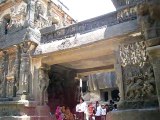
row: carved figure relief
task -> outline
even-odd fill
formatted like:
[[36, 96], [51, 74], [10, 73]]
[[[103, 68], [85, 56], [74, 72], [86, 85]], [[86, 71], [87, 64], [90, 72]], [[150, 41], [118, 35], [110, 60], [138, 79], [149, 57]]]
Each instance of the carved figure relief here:
[[48, 99], [47, 90], [49, 83], [48, 68], [46, 67], [42, 67], [40, 68], [39, 69], [39, 75], [38, 73], [39, 77], [39, 81], [40, 95], [40, 105], [44, 105], [47, 101], [48, 103], [47, 97]]
[[22, 43], [21, 47], [22, 51], [21, 56], [21, 75], [20, 73], [21, 77], [20, 76], [22, 83], [22, 89], [23, 93], [29, 93], [29, 89], [30, 75], [31, 75], [30, 70], [30, 58], [29, 54], [30, 50], [31, 42], [27, 43], [29, 42], [26, 42]]
[[40, 1], [36, 1], [35, 6], [35, 10], [34, 21], [35, 27], [39, 29], [45, 27], [49, 26], [49, 23], [48, 18], [49, 17], [45, 16], [45, 9]]
[[9, 29], [13, 29], [21, 26], [24, 24], [27, 13], [27, 4], [22, 4], [18, 6], [16, 5], [14, 6], [10, 9], [11, 13], [11, 24], [10, 22], [11, 26], [10, 24], [11, 28]]
[[128, 45], [122, 45], [120, 48], [120, 56], [122, 68], [122, 76], [124, 83], [125, 99], [129, 101], [146, 100], [151, 98], [155, 96], [156, 92], [155, 85], [155, 81], [153, 69], [151, 64], [150, 63], [146, 53], [146, 48], [144, 42], [144, 41], [140, 42], [136, 42]]

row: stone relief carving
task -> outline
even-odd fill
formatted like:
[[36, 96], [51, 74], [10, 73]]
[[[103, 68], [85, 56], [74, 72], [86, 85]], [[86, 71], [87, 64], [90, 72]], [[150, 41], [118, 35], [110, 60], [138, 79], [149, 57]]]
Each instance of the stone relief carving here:
[[50, 21], [49, 23], [48, 18], [45, 14], [45, 9], [41, 2], [37, 1], [36, 1], [35, 5], [35, 9], [34, 22], [36, 28], [40, 29], [46, 27], [50, 25]]
[[47, 90], [49, 83], [48, 68], [49, 70], [48, 66], [41, 66], [43, 67], [39, 68], [39, 75], [38, 73], [39, 77], [39, 81], [40, 95], [40, 105], [44, 105], [47, 101], [48, 103], [47, 97], [48, 99]]
[[[93, 20], [87, 20], [83, 22], [78, 23], [61, 29], [56, 30], [56, 31], [45, 34], [42, 35], [42, 37], [41, 42], [44, 43], [53, 41], [59, 39], [67, 38], [73, 36], [74, 36], [78, 33], [83, 34], [96, 29], [103, 27], [107, 27], [111, 26], [124, 22], [136, 19], [137, 18], [136, 11], [136, 7], [130, 7], [128, 8], [122, 9], [115, 12], [116, 13], [109, 14], [102, 16], [101, 15], [101, 19], [97, 18], [96, 18]], [[53, 37], [48, 37], [48, 36], [52, 36]]]
[[25, 42], [21, 44], [22, 53], [21, 54], [21, 71], [20, 78], [22, 83], [21, 86], [22, 84], [22, 89], [23, 93], [29, 93], [29, 84], [31, 75], [30, 70], [30, 52], [29, 54], [30, 50], [31, 42]]
[[19, 6], [16, 5], [14, 6], [10, 9], [11, 12], [10, 17], [11, 15], [10, 29], [9, 27], [10, 31], [11, 31], [15, 29], [23, 26], [26, 19], [27, 13], [27, 4], [23, 4]]
[[145, 43], [144, 41], [140, 42], [137, 42], [132, 44], [126, 45], [121, 46], [120, 49], [120, 53], [121, 63], [123, 67], [124, 67], [129, 64], [132, 65], [137, 64], [141, 66], [141, 68], [144, 64], [144, 63], [147, 59]]
[[138, 20], [141, 26], [141, 31], [142, 33], [145, 37], [145, 39], [149, 39], [153, 38], [158, 37], [160, 36], [160, 19], [159, 15], [160, 9], [160, 4], [152, 3], [141, 3], [143, 4], [139, 4], [137, 7]]
[[126, 80], [126, 82], [129, 82], [127, 83], [126, 84], [126, 99], [129, 100], [143, 100], [145, 98], [150, 98], [154, 96], [154, 93], [155, 89], [151, 83], [150, 83], [148, 79], [147, 79], [143, 76], [134, 76], [131, 78]]
[[154, 97], [156, 93], [155, 82], [154, 74], [152, 66], [150, 63], [146, 53], [144, 41], [140, 41], [142, 42], [137, 42], [127, 45], [122, 45], [120, 48], [120, 55], [122, 67], [122, 74], [124, 83], [125, 99], [129, 101], [137, 101], [146, 100]]
[[119, 11], [118, 10], [117, 17], [118, 23], [120, 23], [125, 21], [132, 20], [137, 18], [137, 14], [136, 16], [137, 12], [135, 5], [134, 7], [123, 9], [125, 10]]

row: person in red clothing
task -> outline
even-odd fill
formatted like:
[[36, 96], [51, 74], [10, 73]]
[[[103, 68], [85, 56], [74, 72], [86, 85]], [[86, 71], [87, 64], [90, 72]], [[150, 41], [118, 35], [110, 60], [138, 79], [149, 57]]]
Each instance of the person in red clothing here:
[[89, 119], [90, 120], [94, 120], [92, 118], [94, 115], [94, 107], [92, 103], [92, 101], [88, 106]]

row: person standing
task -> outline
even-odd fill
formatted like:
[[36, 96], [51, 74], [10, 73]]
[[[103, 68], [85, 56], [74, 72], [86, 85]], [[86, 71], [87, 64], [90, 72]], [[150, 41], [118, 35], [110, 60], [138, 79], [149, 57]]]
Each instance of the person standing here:
[[84, 101], [83, 98], [80, 98], [80, 103], [78, 105], [77, 103], [76, 110], [78, 120], [84, 120], [85, 114], [87, 110], [87, 105]]
[[93, 105], [92, 102], [88, 105], [89, 120], [93, 120], [94, 113], [94, 109], [95, 110]]
[[106, 120], [106, 113], [107, 113], [105, 105], [102, 105], [102, 120]]
[[95, 112], [96, 110], [95, 119], [96, 120], [101, 120], [102, 110], [101, 106], [97, 100], [96, 102], [96, 107]]

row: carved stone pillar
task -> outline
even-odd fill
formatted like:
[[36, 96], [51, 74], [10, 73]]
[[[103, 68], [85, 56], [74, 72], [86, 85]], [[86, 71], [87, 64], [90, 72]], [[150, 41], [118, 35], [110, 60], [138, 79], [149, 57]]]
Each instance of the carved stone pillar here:
[[21, 53], [21, 50], [19, 45], [16, 45], [16, 57], [14, 67], [14, 80], [13, 93], [13, 97], [16, 97], [16, 92], [18, 91], [19, 87], [19, 83], [20, 79], [19, 81], [20, 73], [20, 66], [21, 58], [20, 60], [21, 56], [20, 57]]
[[38, 73], [39, 84], [40, 96], [40, 105], [45, 105], [45, 103], [48, 103], [48, 97], [47, 90], [49, 83], [49, 78], [48, 74], [49, 66], [45, 64], [44, 66], [44, 64], [39, 68]]
[[20, 70], [20, 74], [19, 89], [19, 93], [22, 94], [27, 94], [28, 96], [29, 92], [29, 87], [31, 80], [30, 64], [30, 52], [31, 42], [25, 42], [20, 45], [22, 53], [21, 51], [21, 61]]
[[156, 95], [156, 91], [155, 78], [153, 68], [148, 57], [146, 53], [146, 49], [145, 42], [143, 41], [139, 42], [136, 42], [131, 44], [121, 45], [120, 48], [120, 56], [122, 75], [122, 81], [121, 85], [123, 82], [124, 99], [122, 103], [120, 103], [119, 108], [122, 109], [128, 109], [130, 108], [135, 109], [139, 109], [152, 107], [156, 107], [158, 104], [157, 96]]
[[6, 77], [8, 73], [8, 63], [9, 57], [7, 53], [7, 51], [3, 51], [3, 57], [2, 70], [2, 74], [3, 72], [2, 77], [2, 97], [5, 98], [7, 93], [7, 87], [6, 89], [7, 83]]
[[156, 88], [159, 104], [160, 107], [160, 79], [160, 59], [160, 46], [159, 48], [160, 42], [160, 15], [159, 17], [160, 9], [160, 4], [159, 0], [155, 0], [150, 2], [153, 2], [151, 3], [147, 2], [139, 5], [137, 11], [138, 9], [138, 16], [141, 27], [142, 35], [144, 35], [146, 46], [147, 44], [147, 49], [150, 61], [151, 61], [153, 68], [155, 80], [156, 86]]
[[156, 85], [157, 95], [159, 103], [159, 108], [160, 106], [160, 45], [155, 46], [149, 47], [148, 46], [147, 51], [148, 52], [151, 62], [152, 63], [154, 72]]

